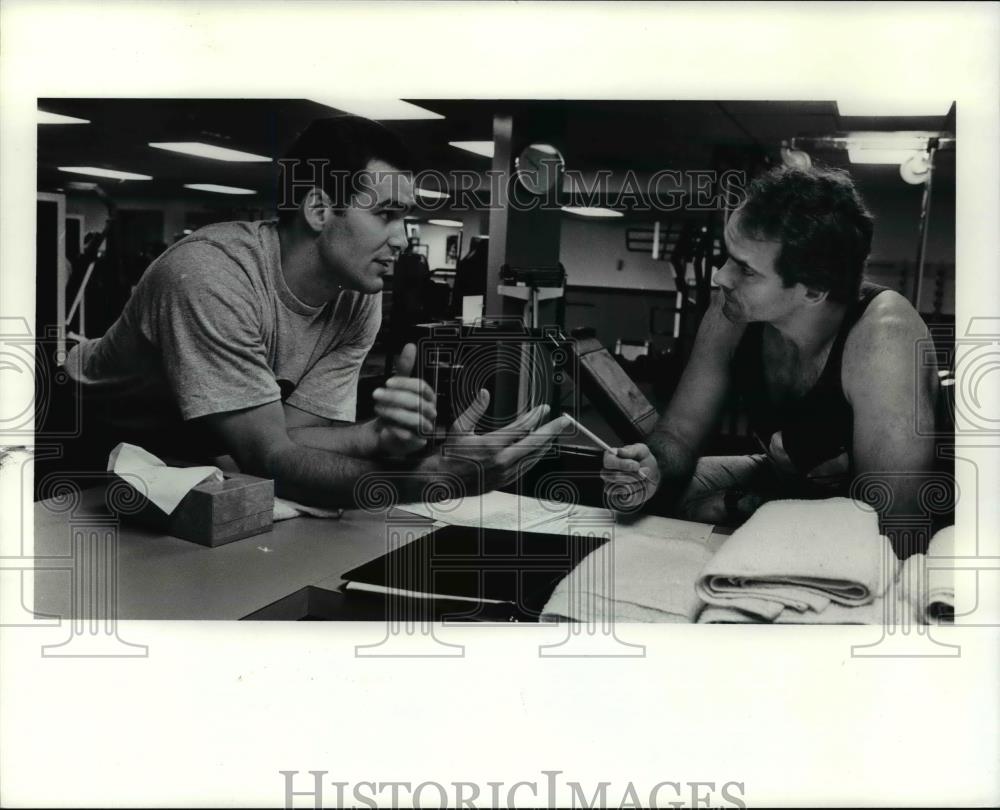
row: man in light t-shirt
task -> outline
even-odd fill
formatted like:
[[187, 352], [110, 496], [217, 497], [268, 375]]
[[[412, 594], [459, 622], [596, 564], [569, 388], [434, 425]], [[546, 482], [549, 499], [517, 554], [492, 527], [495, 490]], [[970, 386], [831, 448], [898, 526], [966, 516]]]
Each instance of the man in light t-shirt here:
[[546, 408], [532, 410], [502, 432], [476, 436], [474, 430], [489, 401], [485, 392], [456, 420], [442, 449], [428, 456], [424, 451], [436, 417], [434, 391], [421, 379], [410, 378], [416, 347], [406, 346], [397, 363], [397, 374], [375, 393], [376, 419], [355, 425], [357, 385], [361, 366], [379, 331], [382, 282], [406, 241], [402, 218], [413, 202], [407, 151], [394, 135], [376, 123], [351, 116], [315, 122], [302, 134], [283, 162], [278, 221], [224, 223], [203, 228], [167, 250], [145, 273], [120, 317], [102, 338], [84, 342], [69, 353], [66, 370], [79, 382], [87, 427], [112, 442], [130, 441], [167, 456], [230, 454], [244, 472], [274, 478], [278, 495], [317, 505], [352, 504], [354, 484], [366, 473], [392, 468], [402, 498], [417, 498], [428, 481], [461, 481], [466, 492], [490, 489], [524, 470], [565, 426], [560, 418], [539, 428]]

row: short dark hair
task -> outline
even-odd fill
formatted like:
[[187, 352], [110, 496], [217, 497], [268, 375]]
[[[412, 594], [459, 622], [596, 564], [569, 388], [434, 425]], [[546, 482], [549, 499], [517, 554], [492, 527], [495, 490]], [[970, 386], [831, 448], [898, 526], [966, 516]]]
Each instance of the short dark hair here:
[[780, 241], [782, 246], [775, 267], [786, 287], [801, 283], [809, 287], [827, 291], [829, 299], [847, 304], [857, 298], [873, 236], [874, 220], [847, 172], [839, 169], [778, 167], [751, 181], [746, 199], [740, 208], [740, 230], [754, 238]]
[[[304, 130], [279, 162], [277, 193], [278, 218], [283, 225], [293, 221], [306, 195], [311, 188], [318, 186], [329, 194], [338, 208], [345, 206], [351, 200], [351, 190], [356, 188], [358, 177], [372, 160], [380, 160], [401, 171], [412, 170], [412, 160], [410, 152], [397, 135], [379, 123], [355, 115], [343, 115], [314, 121]], [[308, 178], [316, 177], [318, 172], [319, 183], [309, 184]], [[322, 170], [317, 172], [316, 160], [321, 162]]]

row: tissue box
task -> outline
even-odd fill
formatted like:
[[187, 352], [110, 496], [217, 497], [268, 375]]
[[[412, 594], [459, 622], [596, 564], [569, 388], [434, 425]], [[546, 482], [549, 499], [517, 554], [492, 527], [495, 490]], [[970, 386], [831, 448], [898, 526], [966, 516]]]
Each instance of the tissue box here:
[[174, 511], [168, 515], [152, 503], [146, 502], [141, 509], [127, 518], [147, 528], [207, 546], [214, 547], [270, 530], [273, 523], [274, 481], [236, 473], [227, 473], [222, 481], [206, 481], [194, 487], [180, 502]]

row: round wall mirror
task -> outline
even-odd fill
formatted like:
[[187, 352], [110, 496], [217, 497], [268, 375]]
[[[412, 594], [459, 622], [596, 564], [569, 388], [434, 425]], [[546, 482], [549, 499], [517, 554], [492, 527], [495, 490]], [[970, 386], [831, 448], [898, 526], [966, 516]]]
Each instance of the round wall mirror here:
[[553, 188], [561, 178], [565, 165], [564, 158], [557, 148], [548, 144], [534, 143], [526, 146], [515, 160], [515, 169], [518, 179], [526, 189], [535, 194], [542, 194]]

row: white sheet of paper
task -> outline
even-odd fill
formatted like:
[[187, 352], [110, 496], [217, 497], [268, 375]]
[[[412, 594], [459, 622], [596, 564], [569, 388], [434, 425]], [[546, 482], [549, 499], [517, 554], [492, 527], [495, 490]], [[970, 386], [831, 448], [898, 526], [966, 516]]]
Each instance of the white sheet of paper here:
[[537, 529], [547, 532], [564, 533], [568, 524], [584, 515], [596, 518], [604, 517], [610, 523], [614, 517], [608, 510], [598, 509], [520, 496], [495, 491], [478, 496], [470, 496], [433, 503], [418, 502], [398, 505], [399, 509], [448, 524], [523, 531]]
[[614, 532], [616, 537], [640, 536], [654, 540], [672, 540], [687, 541], [704, 544], [712, 534], [713, 526], [709, 524], [668, 518], [654, 515], [624, 516], [619, 515]]
[[161, 459], [139, 447], [126, 443], [120, 443], [110, 453], [107, 469], [122, 478], [167, 514], [171, 514], [183, 498], [192, 488], [207, 480], [221, 481], [224, 475], [217, 467], [203, 466], [184, 468], [168, 467]]

